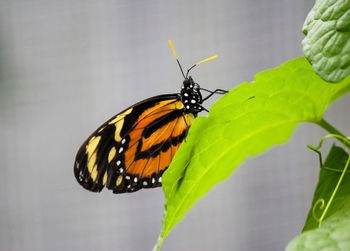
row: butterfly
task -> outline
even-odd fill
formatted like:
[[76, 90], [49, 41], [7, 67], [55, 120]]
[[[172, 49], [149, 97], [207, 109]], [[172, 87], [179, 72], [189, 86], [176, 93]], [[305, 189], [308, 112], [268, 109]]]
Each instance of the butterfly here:
[[[74, 164], [74, 174], [78, 183], [86, 189], [95, 192], [99, 192], [105, 187], [116, 193], [134, 192], [143, 188], [151, 188], [161, 186], [163, 174], [170, 164], [176, 152], [185, 138], [191, 125], [198, 113], [206, 109], [202, 106], [203, 102], [215, 94], [224, 94], [228, 91], [220, 89], [213, 91], [202, 88], [188, 75], [191, 69], [202, 63], [215, 59], [216, 55], [205, 59], [198, 62], [188, 69], [185, 76], [172, 43], [169, 39], [169, 45], [184, 78], [180, 93], [160, 95], [152, 97], [135, 104], [114, 116], [93, 132], [78, 150]], [[202, 97], [201, 90], [209, 93], [206, 97]]]

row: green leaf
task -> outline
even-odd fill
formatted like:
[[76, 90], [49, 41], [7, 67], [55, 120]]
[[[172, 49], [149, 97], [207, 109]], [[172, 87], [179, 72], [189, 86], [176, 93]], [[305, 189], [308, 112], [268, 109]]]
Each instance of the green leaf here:
[[292, 240], [288, 245], [286, 249], [288, 251], [308, 251], [331, 250], [350, 250], [350, 174], [348, 170], [345, 174], [343, 178], [339, 184], [340, 184], [321, 224], [316, 220], [325, 208], [325, 204], [322, 210], [315, 210], [317, 209], [321, 209], [316, 202], [321, 200], [322, 198], [327, 204], [338, 182], [349, 156], [342, 148], [333, 146], [322, 169], [320, 170], [319, 182], [316, 189], [312, 205], [304, 228], [304, 232]]
[[306, 18], [303, 28], [303, 32], [306, 36], [302, 42], [304, 54], [313, 66], [313, 69], [324, 79], [331, 82], [338, 82], [350, 74], [350, 0], [331, 0], [327, 1], [323, 0], [316, 0], [315, 5]]
[[336, 98], [350, 90], [350, 78], [346, 79], [337, 85], [329, 84], [316, 75], [305, 58], [299, 58], [290, 61], [274, 69], [264, 71], [255, 75], [255, 82], [247, 82], [240, 85], [221, 98], [211, 109], [208, 117], [200, 117], [196, 119], [189, 132], [186, 142], [183, 143], [167, 171], [163, 175], [163, 188], [166, 196], [165, 209], [162, 229], [155, 249], [159, 250], [164, 240], [171, 230], [182, 218], [195, 202], [212, 188], [216, 184], [225, 179], [248, 157], [255, 156], [273, 146], [287, 141], [299, 122], [320, 122], [327, 106]]
[[304, 232], [289, 243], [285, 251], [313, 251], [326, 250], [345, 251], [350, 250], [350, 201], [349, 196], [345, 202], [344, 201], [344, 206], [341, 208], [333, 215], [323, 222], [320, 228]]
[[[319, 179], [314, 195], [311, 208], [310, 208], [303, 231], [311, 230], [318, 227], [319, 223], [317, 220], [321, 215], [324, 208], [319, 208], [320, 204], [316, 204], [318, 200], [322, 199], [327, 203], [331, 197], [332, 194], [341, 176], [343, 170], [346, 164], [348, 158], [348, 154], [340, 147], [333, 145], [329, 153], [325, 162], [320, 170]], [[332, 201], [331, 205], [327, 211], [324, 218], [325, 219], [335, 213], [339, 208], [343, 206], [344, 201], [350, 196], [350, 175], [349, 170], [344, 176], [343, 180], [341, 181], [340, 186], [335, 195]]]

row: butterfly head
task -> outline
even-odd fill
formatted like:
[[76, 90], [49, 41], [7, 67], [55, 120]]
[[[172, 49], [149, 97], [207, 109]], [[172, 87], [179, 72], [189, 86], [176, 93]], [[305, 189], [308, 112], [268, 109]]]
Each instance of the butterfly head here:
[[196, 114], [202, 110], [201, 108], [202, 100], [202, 96], [200, 92], [200, 88], [199, 84], [195, 83], [191, 76], [190, 76], [184, 80], [183, 83], [181, 91], [181, 99], [184, 105], [185, 110], [186, 112]]
[[[193, 65], [188, 69], [185, 75], [178, 58], [175, 49], [171, 40], [167, 40], [172, 51], [174, 57], [177, 62], [182, 74], [184, 78], [183, 84], [180, 95], [181, 96], [181, 100], [184, 106], [184, 111], [187, 113], [191, 113], [196, 116], [198, 112], [203, 111], [203, 110], [208, 111], [208, 110], [204, 108], [201, 104], [207, 99], [215, 93], [219, 93], [216, 91], [212, 92], [203, 88], [200, 88], [199, 84], [195, 83], [189, 73], [193, 68], [201, 64], [212, 60], [217, 58], [217, 54], [199, 61]], [[203, 99], [200, 90], [205, 90], [211, 92], [208, 96]], [[224, 91], [225, 94], [228, 91]], [[221, 92], [222, 90], [217, 89]]]

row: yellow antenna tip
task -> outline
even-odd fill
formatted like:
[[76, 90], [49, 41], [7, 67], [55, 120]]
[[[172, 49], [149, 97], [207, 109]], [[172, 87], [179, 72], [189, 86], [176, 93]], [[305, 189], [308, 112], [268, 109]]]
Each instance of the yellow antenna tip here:
[[168, 40], [168, 43], [170, 47], [172, 52], [175, 59], [178, 60], [178, 57], [176, 51], [172, 42], [172, 40]]
[[217, 58], [219, 56], [215, 54], [215, 55], [212, 56], [204, 59], [202, 60], [201, 60], [194, 65], [198, 66], [200, 64], [213, 60]]

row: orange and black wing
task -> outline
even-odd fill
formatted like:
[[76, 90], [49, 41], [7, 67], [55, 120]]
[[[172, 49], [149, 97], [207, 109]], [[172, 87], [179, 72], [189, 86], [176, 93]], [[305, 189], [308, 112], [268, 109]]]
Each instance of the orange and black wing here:
[[161, 186], [161, 177], [164, 171], [166, 170], [180, 145], [186, 136], [189, 128], [193, 121], [194, 117], [193, 113], [185, 113], [184, 107], [179, 94], [169, 94], [154, 97], [140, 102], [113, 117], [96, 130], [85, 142], [80, 148], [77, 154], [74, 166], [74, 173], [77, 180], [83, 187], [91, 191], [98, 192], [106, 187], [116, 193], [133, 192], [143, 188], [149, 188]]

